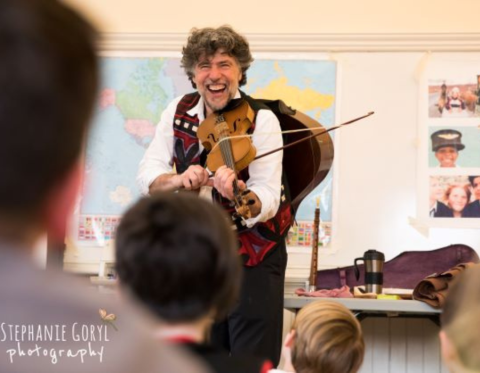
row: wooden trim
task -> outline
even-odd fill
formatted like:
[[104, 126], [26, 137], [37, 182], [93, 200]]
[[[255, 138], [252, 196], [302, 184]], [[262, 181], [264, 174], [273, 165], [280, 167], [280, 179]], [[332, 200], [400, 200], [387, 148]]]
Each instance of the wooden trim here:
[[[480, 52], [480, 33], [455, 33], [391, 34], [335, 34], [245, 34], [250, 43], [253, 52], [396, 52]], [[188, 35], [184, 33], [104, 33], [99, 45], [101, 51], [143, 51], [180, 52], [186, 40]]]

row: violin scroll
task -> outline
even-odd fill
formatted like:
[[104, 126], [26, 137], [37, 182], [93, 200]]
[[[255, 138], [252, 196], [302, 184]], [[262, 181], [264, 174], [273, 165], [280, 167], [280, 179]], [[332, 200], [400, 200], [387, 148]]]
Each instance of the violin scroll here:
[[251, 195], [251, 191], [249, 189], [245, 189], [239, 196], [240, 200], [239, 201], [235, 201], [236, 213], [240, 216], [246, 219], [248, 219], [252, 217], [253, 216], [251, 208], [255, 203], [255, 199], [253, 199]]

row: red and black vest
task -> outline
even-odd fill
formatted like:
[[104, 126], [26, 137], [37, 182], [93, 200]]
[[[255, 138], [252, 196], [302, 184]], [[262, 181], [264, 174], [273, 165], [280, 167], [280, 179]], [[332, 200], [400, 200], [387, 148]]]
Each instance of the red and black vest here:
[[[248, 266], [255, 266], [284, 239], [293, 221], [293, 217], [285, 175], [282, 175], [282, 192], [279, 208], [276, 215], [268, 221], [259, 223], [250, 228], [242, 225], [240, 221], [233, 218], [235, 210], [230, 201], [224, 198], [213, 188], [212, 198], [224, 207], [230, 214], [237, 228], [240, 249], [240, 253], [244, 259], [244, 264]], [[174, 118], [173, 128], [174, 132], [173, 161], [179, 174], [184, 172], [190, 165], [199, 164], [205, 166], [207, 152], [199, 152], [199, 141], [196, 134], [199, 124], [198, 115], [190, 116], [187, 112], [198, 104], [200, 95], [196, 92], [184, 96], [178, 104]], [[238, 178], [246, 182], [249, 178], [248, 167], [238, 174]], [[255, 105], [251, 105], [256, 117], [258, 110]], [[249, 103], [255, 103], [253, 99], [248, 97]], [[251, 129], [252, 133], [255, 128], [255, 122]]]

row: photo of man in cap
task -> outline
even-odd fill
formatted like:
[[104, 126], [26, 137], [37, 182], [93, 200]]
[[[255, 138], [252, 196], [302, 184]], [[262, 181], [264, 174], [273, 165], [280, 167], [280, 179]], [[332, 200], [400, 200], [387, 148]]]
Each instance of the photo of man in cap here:
[[451, 129], [443, 129], [432, 133], [431, 137], [432, 141], [432, 150], [435, 154], [435, 156], [439, 163], [439, 167], [446, 168], [451, 168], [458, 167], [456, 163], [458, 156], [458, 151], [462, 150], [466, 147], [461, 141], [462, 135], [459, 131]]
[[472, 194], [474, 195], [476, 201], [471, 202], [466, 206], [462, 217], [469, 218], [480, 218], [480, 175], [476, 175], [474, 176], [469, 176], [468, 178], [471, 185]]

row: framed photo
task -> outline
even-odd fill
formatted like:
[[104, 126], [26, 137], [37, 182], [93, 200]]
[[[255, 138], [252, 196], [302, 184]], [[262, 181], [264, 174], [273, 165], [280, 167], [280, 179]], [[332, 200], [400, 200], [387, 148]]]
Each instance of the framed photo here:
[[430, 176], [429, 181], [430, 188], [429, 191], [429, 214], [431, 218], [480, 218], [480, 175], [454, 175], [452, 176]]
[[428, 164], [429, 168], [441, 168], [445, 169], [450, 168], [480, 168], [480, 128], [469, 126], [428, 126], [428, 134], [430, 141], [427, 151], [428, 153]]
[[428, 113], [430, 118], [466, 118], [480, 115], [480, 112], [477, 111], [477, 107], [480, 107], [480, 87], [479, 83], [480, 75], [472, 75], [472, 77], [466, 81], [458, 81], [451, 79], [430, 80], [428, 88], [429, 98], [429, 102]]

